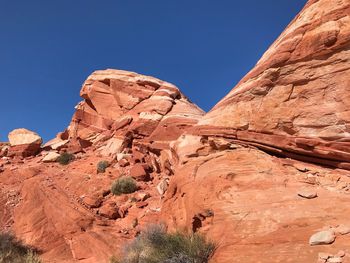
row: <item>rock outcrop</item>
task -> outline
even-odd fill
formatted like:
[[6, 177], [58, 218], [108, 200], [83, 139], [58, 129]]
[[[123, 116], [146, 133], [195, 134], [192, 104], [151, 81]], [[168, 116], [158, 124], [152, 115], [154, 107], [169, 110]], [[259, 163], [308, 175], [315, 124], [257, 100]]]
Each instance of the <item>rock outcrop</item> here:
[[175, 85], [169, 83], [152, 77], [146, 76], [131, 72], [110, 69], [95, 72], [85, 81], [81, 90], [80, 94], [84, 101], [80, 102], [76, 107], [76, 112], [68, 129], [70, 138], [78, 138], [90, 141], [95, 144], [99, 144], [102, 155], [115, 155], [121, 152], [130, 144], [131, 140], [142, 140], [143, 143], [149, 143], [155, 145], [154, 147], [159, 148], [167, 147], [170, 141], [174, 141], [189, 127], [193, 126], [204, 115], [203, 111], [189, 101], [179, 90]]
[[[161, 202], [157, 186], [162, 184], [161, 191], [166, 191], [167, 182], [174, 171], [171, 149], [171, 145], [184, 132], [198, 122], [205, 113], [191, 102], [173, 85], [155, 78], [118, 70], [104, 70], [94, 72], [84, 83], [81, 92], [84, 101], [78, 104], [76, 111], [68, 128], [43, 145], [41, 154], [32, 158], [11, 158], [0, 160], [0, 211], [5, 211], [0, 216], [0, 227], [1, 231], [10, 229], [23, 241], [39, 249], [44, 262], [108, 262], [108, 258], [119, 251], [122, 245], [134, 238], [144, 226], [159, 219]], [[20, 130], [9, 135], [11, 147], [35, 145], [40, 149], [41, 140], [39, 136], [28, 131]], [[134, 177], [138, 187], [135, 193], [119, 196], [111, 195], [111, 187], [114, 181], [123, 176]], [[67, 161], [62, 160], [63, 166], [55, 162], [62, 152], [67, 152]], [[102, 162], [108, 162], [108, 167], [99, 172], [98, 165]], [[8, 144], [2, 144], [1, 149], [6, 148]]]
[[8, 136], [10, 145], [9, 151], [7, 155], [10, 156], [17, 156], [26, 157], [34, 155], [38, 153], [40, 149], [42, 142], [42, 138], [36, 133], [23, 128], [19, 129], [16, 129], [10, 132]]
[[[346, 0], [335, 1], [319, 0], [310, 1], [263, 56], [254, 68], [238, 83], [236, 87], [193, 127], [172, 144], [177, 165], [165, 196], [162, 212], [163, 219], [172, 229], [185, 228], [206, 233], [209, 237], [218, 242], [219, 246], [212, 262], [317, 262], [319, 251], [334, 254], [345, 248], [350, 240], [350, 236], [341, 236], [326, 248], [309, 245], [309, 238], [315, 233], [345, 223], [344, 215], [350, 212], [346, 203], [349, 197], [350, 167], [350, 2]], [[296, 194], [305, 187], [319, 196], [313, 199], [301, 198]]]
[[206, 135], [216, 135], [228, 137], [243, 141], [275, 154], [335, 167], [350, 169], [350, 33], [350, 2], [346, 0], [333, 1], [325, 0], [309, 1], [303, 9], [262, 57], [254, 68], [238, 83], [236, 87], [203, 118], [195, 129], [195, 134]]

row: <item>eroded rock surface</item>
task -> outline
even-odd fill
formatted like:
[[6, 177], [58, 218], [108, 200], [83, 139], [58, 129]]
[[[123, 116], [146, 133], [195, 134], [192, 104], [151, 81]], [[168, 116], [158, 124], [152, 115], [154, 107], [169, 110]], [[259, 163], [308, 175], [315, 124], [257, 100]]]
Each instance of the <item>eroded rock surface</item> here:
[[7, 154], [9, 156], [18, 156], [25, 157], [32, 156], [38, 153], [40, 149], [42, 141], [42, 138], [36, 133], [32, 131], [22, 128], [20, 129], [16, 129], [10, 132], [8, 135], [10, 146], [10, 147]]
[[253, 144], [260, 148], [273, 153], [303, 160], [341, 168], [350, 169], [350, 45], [350, 2], [346, 0], [333, 1], [325, 0], [309, 1], [303, 9], [261, 58], [257, 64], [237, 85], [234, 89], [211, 110], [200, 122], [195, 130], [195, 134], [210, 135], [223, 135]]
[[108, 69], [110, 70], [96, 71], [84, 82], [80, 95], [85, 100], [76, 106], [76, 112], [68, 129], [70, 137], [88, 140], [94, 143], [99, 143], [106, 141], [101, 147], [101, 150], [104, 155], [115, 155], [123, 151], [134, 139], [156, 145], [155, 147], [167, 147], [168, 143], [175, 140], [189, 127], [193, 126], [203, 116], [204, 112], [185, 97], [175, 85], [152, 77], [146, 76], [131, 72]]
[[[350, 240], [348, 235], [339, 235], [334, 242], [326, 246], [309, 246], [309, 238], [315, 233], [346, 223], [348, 210], [350, 171], [350, 82], [350, 1], [337, 1], [319, 0], [310, 1], [263, 56], [255, 67], [238, 83], [236, 87], [193, 127], [172, 145], [177, 165], [165, 196], [162, 212], [163, 219], [174, 229], [186, 228], [205, 233], [220, 244], [212, 262], [269, 262], [317, 262], [319, 251], [333, 254], [345, 249]], [[300, 198], [296, 193], [306, 187], [319, 196], [312, 199]], [[208, 210], [212, 211], [212, 217], [205, 216]], [[350, 257], [344, 257], [341, 261], [348, 262]]]
[[[350, 52], [350, 1], [309, 0], [305, 7], [264, 55], [253, 70], [207, 115], [184, 96], [175, 85], [155, 78], [120, 70], [95, 71], [84, 83], [80, 93], [84, 100], [80, 102], [68, 128], [43, 146], [43, 150], [39, 156], [12, 158], [10, 144], [0, 143], [0, 230], [11, 230], [27, 243], [38, 248], [44, 262], [105, 262], [150, 223], [165, 222], [170, 230], [181, 229], [204, 233], [219, 246], [211, 262], [223, 263], [256, 262], [349, 262], [350, 232], [349, 228], [350, 168], [350, 123]], [[133, 193], [116, 196], [111, 194], [111, 184], [123, 175], [136, 178], [137, 190]], [[56, 152], [50, 161], [63, 152], [74, 154], [74, 160], [64, 166], [54, 162], [43, 162], [46, 152]], [[310, 246], [309, 240], [312, 235], [324, 231], [331, 231], [334, 238], [325, 245]], [[96, 171], [100, 161], [107, 161], [109, 165], [101, 174]], [[309, 190], [301, 196], [316, 198], [309, 199], [298, 196], [302, 188]], [[41, 140], [32, 140], [30, 144], [41, 145]]]

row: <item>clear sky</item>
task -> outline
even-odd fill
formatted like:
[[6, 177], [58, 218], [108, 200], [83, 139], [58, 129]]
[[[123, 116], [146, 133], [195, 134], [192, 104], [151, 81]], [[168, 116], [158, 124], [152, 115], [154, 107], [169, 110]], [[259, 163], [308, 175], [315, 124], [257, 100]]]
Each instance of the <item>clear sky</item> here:
[[14, 1], [0, 0], [0, 95], [0, 141], [6, 141], [8, 132], [15, 128], [23, 127], [36, 131], [46, 140], [52, 138], [67, 126], [74, 111], [74, 106], [80, 101], [79, 92], [83, 80], [96, 69], [117, 68], [154, 76], [175, 84], [194, 102], [206, 111], [210, 110], [255, 64], [263, 53], [301, 9], [307, 0], [132, 0], [59, 0], [55, 1], [39, 0], [22, 0]]

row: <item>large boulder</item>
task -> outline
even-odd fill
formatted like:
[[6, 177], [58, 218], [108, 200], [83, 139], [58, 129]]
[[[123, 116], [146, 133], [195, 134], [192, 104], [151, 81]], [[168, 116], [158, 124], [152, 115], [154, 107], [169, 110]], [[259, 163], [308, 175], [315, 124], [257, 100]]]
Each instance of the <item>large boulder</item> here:
[[8, 134], [9, 144], [10, 142], [10, 148], [8, 154], [8, 156], [19, 156], [26, 157], [31, 156], [37, 154], [40, 150], [40, 149], [42, 142], [42, 138], [36, 133], [32, 131], [22, 128], [18, 129], [16, 129], [12, 131]]

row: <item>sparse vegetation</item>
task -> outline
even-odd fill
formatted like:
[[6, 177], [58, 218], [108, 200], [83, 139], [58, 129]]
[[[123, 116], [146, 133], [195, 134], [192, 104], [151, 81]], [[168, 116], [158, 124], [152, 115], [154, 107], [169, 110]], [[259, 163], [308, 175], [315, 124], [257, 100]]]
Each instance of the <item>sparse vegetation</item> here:
[[153, 225], [140, 235], [130, 244], [125, 249], [122, 256], [118, 259], [115, 257], [111, 258], [111, 262], [116, 263], [207, 263], [215, 251], [215, 243], [206, 240], [205, 237], [197, 233], [193, 234], [187, 234], [179, 232], [173, 233], [167, 233], [164, 226], [158, 225]]
[[61, 164], [62, 165], [66, 165], [70, 163], [70, 162], [74, 160], [74, 155], [66, 152], [63, 153], [58, 157], [57, 162]]
[[115, 195], [127, 194], [135, 192], [137, 189], [137, 184], [135, 180], [131, 177], [127, 176], [123, 177], [122, 177], [113, 182], [112, 186], [111, 187], [111, 192]]
[[102, 160], [104, 161], [100, 161], [97, 165], [97, 172], [100, 173], [104, 173], [105, 171], [109, 166], [110, 165], [108, 161]]
[[36, 254], [35, 250], [33, 248], [26, 246], [23, 244], [12, 235], [8, 233], [0, 233], [0, 263], [39, 263], [41, 262]]

